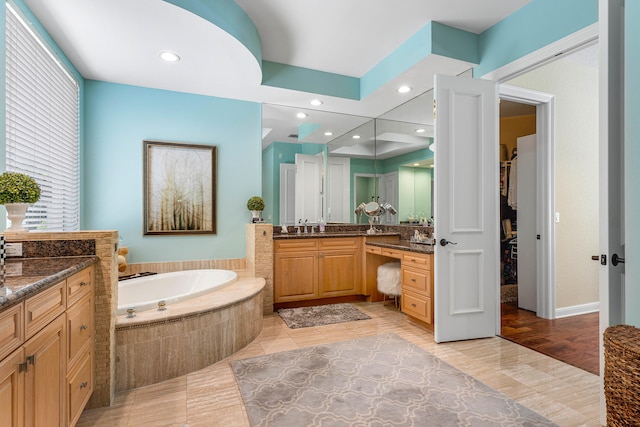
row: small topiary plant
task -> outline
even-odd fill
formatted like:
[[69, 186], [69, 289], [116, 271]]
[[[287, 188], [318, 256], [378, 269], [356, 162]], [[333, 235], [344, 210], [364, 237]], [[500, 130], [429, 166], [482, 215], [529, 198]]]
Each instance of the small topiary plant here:
[[5, 172], [0, 175], [0, 204], [4, 205], [14, 203], [26, 203], [30, 204], [38, 201], [41, 194], [41, 190], [35, 179], [25, 174], [16, 172]]
[[261, 197], [257, 196], [253, 196], [248, 200], [247, 205], [248, 210], [253, 211], [260, 211], [264, 210], [265, 205], [264, 201]]

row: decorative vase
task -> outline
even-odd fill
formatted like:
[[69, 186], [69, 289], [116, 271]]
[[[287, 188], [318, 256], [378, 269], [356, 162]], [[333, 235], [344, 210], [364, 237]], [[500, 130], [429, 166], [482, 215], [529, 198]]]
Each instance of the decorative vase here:
[[260, 210], [251, 210], [252, 218], [252, 223], [262, 222], [261, 221], [261, 215], [262, 211]]
[[26, 211], [29, 205], [28, 203], [9, 203], [4, 205], [7, 211], [8, 218], [11, 222], [11, 226], [4, 231], [11, 232], [20, 232], [29, 231], [24, 227], [23, 222], [26, 215]]

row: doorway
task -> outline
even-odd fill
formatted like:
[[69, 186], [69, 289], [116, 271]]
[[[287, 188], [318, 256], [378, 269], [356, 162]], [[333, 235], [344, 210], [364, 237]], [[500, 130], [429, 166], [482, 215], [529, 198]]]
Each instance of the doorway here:
[[[589, 359], [580, 367], [591, 372], [598, 366], [598, 331], [597, 312], [599, 308], [598, 281], [598, 263], [590, 259], [598, 253], [598, 144], [598, 88], [597, 45], [592, 44], [512, 79], [507, 83], [528, 90], [542, 91], [553, 94], [554, 106], [552, 118], [555, 124], [552, 129], [557, 141], [551, 152], [553, 164], [545, 166], [548, 157], [538, 156], [538, 171], [550, 166], [556, 175], [547, 189], [542, 184], [542, 192], [536, 191], [539, 201], [551, 203], [552, 209], [543, 211], [542, 217], [538, 217], [536, 237], [543, 236], [537, 243], [537, 271], [545, 271], [544, 263], [554, 264], [547, 273], [536, 279], [537, 302], [547, 306], [546, 313], [541, 313], [538, 307], [520, 303], [519, 286], [511, 298], [511, 302], [515, 299], [518, 303], [503, 308], [501, 336], [548, 354], [540, 348], [536, 348], [535, 343], [556, 341], [553, 346], [564, 349], [560, 354], [550, 355], [577, 366], [582, 363], [563, 359], [562, 353], [583, 355]], [[519, 267], [530, 261], [531, 256], [524, 257], [521, 251], [516, 250], [516, 259], [513, 263], [516, 271], [514, 282], [520, 286]], [[540, 254], [545, 245], [554, 245], [555, 254], [551, 260]], [[571, 331], [570, 321], [585, 326]], [[536, 328], [545, 329], [550, 335], [539, 336]], [[554, 238], [544, 230], [545, 220]], [[522, 228], [516, 226], [518, 243], [521, 237], [517, 232]], [[543, 296], [546, 288], [548, 299]], [[526, 307], [525, 314], [519, 311]], [[526, 326], [527, 333], [521, 333]]]

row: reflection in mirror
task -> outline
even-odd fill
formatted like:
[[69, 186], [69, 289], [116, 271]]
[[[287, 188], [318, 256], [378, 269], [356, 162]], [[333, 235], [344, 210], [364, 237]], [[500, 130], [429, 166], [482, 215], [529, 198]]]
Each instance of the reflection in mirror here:
[[[374, 201], [380, 204], [389, 203], [397, 214], [387, 210], [377, 218], [382, 225], [415, 222], [431, 217], [432, 171], [433, 152], [428, 149], [433, 140], [433, 99], [430, 91], [413, 99], [376, 119], [364, 117], [268, 104], [263, 104], [263, 197], [268, 205], [262, 215], [276, 224], [293, 224], [306, 219], [311, 223], [316, 223], [321, 219], [327, 223], [367, 223], [367, 216], [354, 213], [360, 204]], [[320, 166], [312, 168], [296, 165], [296, 158], [303, 158], [307, 160], [317, 158]], [[314, 176], [308, 179], [304, 176], [310, 169]], [[304, 113], [300, 119], [297, 113]]]

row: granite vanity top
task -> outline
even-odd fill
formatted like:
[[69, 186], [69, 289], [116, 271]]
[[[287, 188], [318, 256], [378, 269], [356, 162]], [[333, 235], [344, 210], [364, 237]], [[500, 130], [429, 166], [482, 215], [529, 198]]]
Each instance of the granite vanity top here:
[[394, 249], [413, 252], [425, 254], [434, 254], [434, 246], [425, 244], [415, 243], [410, 241], [404, 240], [400, 240], [402, 241], [391, 243], [387, 242], [383, 243], [384, 242], [366, 241], [366, 245], [372, 246], [376, 246]]
[[367, 234], [366, 231], [334, 231], [321, 233], [317, 231], [313, 233], [310, 232], [306, 233], [296, 233], [296, 232], [284, 234], [273, 234], [273, 240], [292, 239], [324, 238], [349, 237], [358, 237], [363, 236], [367, 237], [380, 236], [399, 236], [400, 232], [390, 231], [377, 232], [374, 234]]
[[4, 288], [0, 288], [0, 312], [56, 284], [77, 272], [98, 262], [99, 258], [95, 256], [72, 256], [68, 257], [27, 258], [9, 259], [5, 261], [5, 273]]

